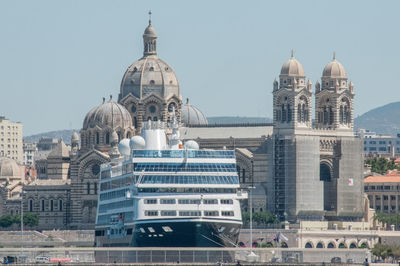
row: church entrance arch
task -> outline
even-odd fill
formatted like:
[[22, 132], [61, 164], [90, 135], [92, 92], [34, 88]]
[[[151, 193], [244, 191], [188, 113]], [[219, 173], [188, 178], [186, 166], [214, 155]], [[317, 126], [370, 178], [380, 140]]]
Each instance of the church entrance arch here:
[[333, 176], [332, 164], [329, 160], [324, 160], [320, 162], [320, 179], [323, 183], [323, 188], [324, 194], [323, 192], [324, 202], [324, 210], [327, 211], [335, 211], [337, 206], [337, 181]]

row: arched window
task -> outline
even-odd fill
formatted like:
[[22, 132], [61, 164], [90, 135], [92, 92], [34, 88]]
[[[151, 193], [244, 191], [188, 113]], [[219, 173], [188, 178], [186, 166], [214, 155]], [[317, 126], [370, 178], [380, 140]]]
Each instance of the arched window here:
[[54, 210], [54, 201], [52, 200], [50, 200], [50, 211], [53, 212]]
[[285, 122], [286, 120], [286, 113], [285, 106], [282, 104], [281, 108], [282, 112], [281, 110], [282, 113], [281, 122]]
[[237, 165], [237, 173], [240, 181], [241, 171], [241, 170], [240, 166]]
[[323, 124], [326, 124], [324, 125], [328, 124], [328, 112], [326, 107], [323, 107]]
[[242, 183], [245, 183], [246, 181], [246, 171], [243, 167], [242, 172]]
[[332, 125], [334, 121], [334, 113], [332, 108], [330, 105], [329, 110], [329, 124]]
[[317, 248], [324, 248], [324, 246], [322, 242], [319, 242], [316, 247]]
[[173, 112], [174, 108], [176, 111], [176, 104], [173, 102], [171, 102], [168, 106], [168, 112], [171, 112], [169, 113]]
[[131, 137], [131, 133], [129, 132], [127, 132], [126, 136], [129, 140]]
[[45, 210], [45, 201], [43, 198], [41, 201], [41, 211], [44, 212]]
[[303, 122], [305, 122], [309, 120], [308, 117], [308, 108], [306, 104], [303, 104], [302, 107], [302, 116]]
[[31, 198], [29, 201], [29, 211], [32, 212], [33, 210], [33, 201]]
[[325, 163], [321, 163], [320, 166], [320, 180], [323, 181], [330, 182], [331, 180], [331, 174], [330, 167]]
[[87, 182], [87, 193], [89, 196], [90, 192], [90, 184], [91, 183]]
[[59, 202], [59, 211], [62, 211], [63, 209], [63, 200], [60, 199]]
[[288, 118], [287, 116], [287, 121], [288, 123], [291, 122], [292, 118], [292, 112], [291, 107], [288, 103], [287, 108], [287, 114]]
[[96, 144], [98, 145], [100, 142], [99, 132], [96, 132]]
[[313, 248], [312, 243], [311, 242], [307, 242], [305, 245], [305, 248]]
[[105, 140], [106, 144], [109, 144], [110, 142], [110, 133], [108, 132], [107, 131], [105, 139], [107, 140]]
[[134, 126], [136, 129], [138, 125], [137, 124], [137, 117], [134, 117]]
[[358, 247], [357, 246], [356, 243], [351, 243], [349, 247], [351, 248], [349, 249], [353, 249]]
[[301, 104], [298, 104], [297, 113], [297, 118], [298, 122], [302, 122], [302, 116], [301, 118], [302, 115]]
[[117, 133], [118, 137], [118, 144], [121, 139], [121, 133], [119, 132]]
[[94, 194], [97, 195], [97, 191], [98, 187], [97, 188], [97, 183], [94, 183]]
[[340, 123], [343, 124], [344, 122], [344, 113], [343, 106], [340, 106], [340, 111], [339, 114], [340, 112], [339, 118], [340, 116]]
[[158, 119], [155, 115], [155, 117], [153, 117], [153, 121], [158, 121]]
[[327, 248], [335, 248], [335, 247], [334, 243], [330, 242], [327, 246]]

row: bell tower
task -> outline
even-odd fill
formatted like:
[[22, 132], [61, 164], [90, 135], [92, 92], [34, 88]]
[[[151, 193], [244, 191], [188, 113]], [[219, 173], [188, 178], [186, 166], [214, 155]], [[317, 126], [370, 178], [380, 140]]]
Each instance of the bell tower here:
[[352, 82], [348, 83], [347, 73], [341, 63], [336, 60], [336, 54], [334, 53], [332, 61], [325, 66], [321, 79], [321, 83], [317, 82], [315, 87], [315, 91], [316, 111], [315, 109], [316, 128], [323, 129], [328, 129], [353, 130], [354, 124], [353, 112], [354, 86]]
[[311, 119], [312, 112], [311, 111], [312, 105], [311, 101], [312, 89], [310, 80], [306, 84], [306, 79], [303, 67], [299, 61], [295, 59], [293, 49], [292, 51], [290, 59], [283, 64], [279, 77], [279, 83], [276, 79], [273, 84], [273, 105], [274, 113], [273, 118], [274, 124], [274, 128], [293, 131], [295, 129], [311, 129], [312, 124]]

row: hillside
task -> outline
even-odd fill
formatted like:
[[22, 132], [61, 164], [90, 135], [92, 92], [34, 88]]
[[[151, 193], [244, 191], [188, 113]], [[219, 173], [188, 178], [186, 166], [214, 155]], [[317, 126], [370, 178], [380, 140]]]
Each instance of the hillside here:
[[395, 102], [371, 110], [356, 118], [355, 121], [355, 129], [364, 128], [380, 134], [386, 134], [395, 135], [400, 132], [400, 102]]
[[27, 136], [23, 138], [25, 142], [37, 142], [42, 138], [54, 138], [58, 139], [62, 138], [63, 140], [66, 144], [70, 144], [71, 140], [71, 137], [74, 132], [78, 132], [79, 135], [79, 130], [59, 130], [57, 131], [53, 131]]
[[226, 116], [223, 116], [219, 117], [207, 117], [209, 125], [216, 124], [235, 124], [254, 123], [269, 123], [273, 121], [269, 118], [259, 117], [242, 117], [236, 116], [238, 117]]

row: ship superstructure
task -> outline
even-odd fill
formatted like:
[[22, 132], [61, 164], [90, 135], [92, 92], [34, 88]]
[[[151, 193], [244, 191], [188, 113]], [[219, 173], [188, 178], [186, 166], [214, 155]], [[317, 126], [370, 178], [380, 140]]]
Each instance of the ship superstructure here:
[[247, 193], [240, 190], [236, 166], [235, 154], [233, 150], [217, 150], [199, 149], [199, 145], [193, 140], [186, 141], [183, 145], [180, 139], [178, 125], [175, 119], [171, 128], [164, 129], [161, 123], [153, 122], [148, 122], [142, 131], [142, 136], [135, 136], [131, 139], [124, 139], [119, 143], [120, 158], [114, 159], [109, 163], [102, 165], [101, 170], [100, 186], [96, 224], [96, 246], [124, 246], [145, 247], [149, 246], [184, 247], [207, 247], [234, 246], [237, 240], [242, 221], [240, 205], [239, 200], [247, 198]]

